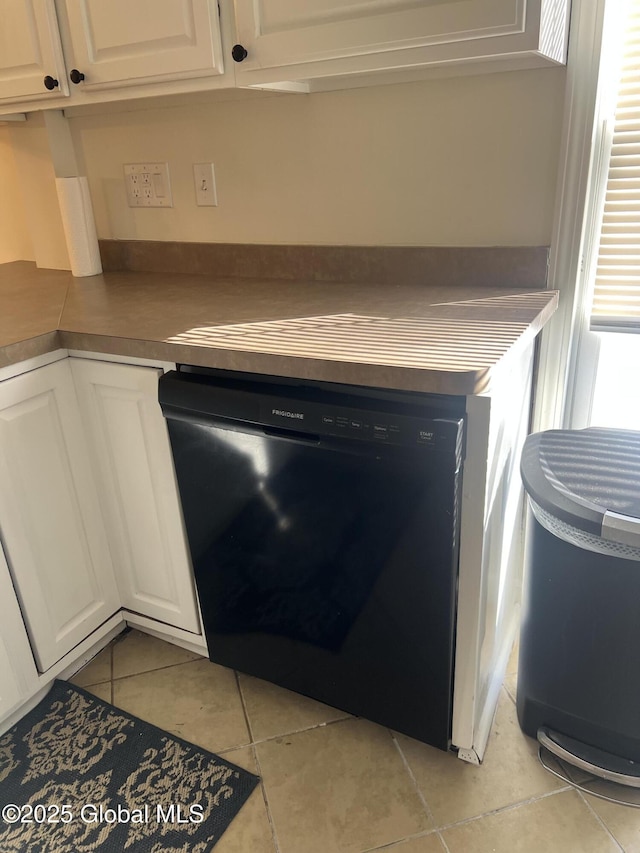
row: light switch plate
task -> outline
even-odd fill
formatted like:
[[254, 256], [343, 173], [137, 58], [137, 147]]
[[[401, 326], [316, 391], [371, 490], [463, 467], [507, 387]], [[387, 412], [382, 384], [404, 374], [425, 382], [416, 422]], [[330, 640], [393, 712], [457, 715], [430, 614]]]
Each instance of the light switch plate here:
[[132, 207], [173, 207], [168, 167], [168, 163], [141, 163], [137, 164], [124, 164], [125, 183], [128, 205]]
[[215, 181], [214, 167], [213, 163], [193, 164], [194, 176], [194, 181], [196, 197], [196, 204], [199, 206], [217, 206], [218, 202]]

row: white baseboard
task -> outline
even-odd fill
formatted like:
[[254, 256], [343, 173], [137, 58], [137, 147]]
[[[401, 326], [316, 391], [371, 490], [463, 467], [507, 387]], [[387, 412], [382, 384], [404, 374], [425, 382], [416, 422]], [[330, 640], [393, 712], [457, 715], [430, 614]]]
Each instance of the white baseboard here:
[[122, 615], [128, 625], [141, 631], [205, 657], [208, 657], [208, 650], [205, 637], [186, 631], [123, 609]]

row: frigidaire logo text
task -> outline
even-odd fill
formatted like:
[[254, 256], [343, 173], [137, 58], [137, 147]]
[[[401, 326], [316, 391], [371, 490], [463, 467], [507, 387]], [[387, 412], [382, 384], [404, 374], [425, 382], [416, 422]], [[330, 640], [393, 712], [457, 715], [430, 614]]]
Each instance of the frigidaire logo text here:
[[303, 420], [304, 418], [304, 414], [299, 412], [292, 412], [273, 408], [271, 413], [277, 416]]

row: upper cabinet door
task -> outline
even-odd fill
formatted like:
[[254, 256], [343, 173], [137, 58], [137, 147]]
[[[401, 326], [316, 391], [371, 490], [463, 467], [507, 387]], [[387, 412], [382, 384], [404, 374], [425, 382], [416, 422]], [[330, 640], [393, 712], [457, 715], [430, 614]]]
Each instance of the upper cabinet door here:
[[0, 100], [5, 102], [39, 100], [68, 94], [68, 89], [56, 14], [53, 0], [2, 0], [0, 15]]
[[286, 79], [300, 79], [306, 65], [306, 76], [317, 77], [348, 73], [464, 62], [480, 59], [503, 57], [519, 53], [537, 54], [556, 62], [564, 62], [569, 0], [430, 0], [424, 3], [416, 0], [243, 0], [236, 0], [236, 18], [239, 41], [248, 52], [238, 69], [239, 80], [248, 72], [259, 72], [269, 80], [268, 69], [287, 68]]
[[74, 67], [84, 76], [83, 89], [121, 87], [144, 83], [221, 74], [223, 70], [217, 3], [213, 0], [99, 0], [65, 0], [74, 57]]

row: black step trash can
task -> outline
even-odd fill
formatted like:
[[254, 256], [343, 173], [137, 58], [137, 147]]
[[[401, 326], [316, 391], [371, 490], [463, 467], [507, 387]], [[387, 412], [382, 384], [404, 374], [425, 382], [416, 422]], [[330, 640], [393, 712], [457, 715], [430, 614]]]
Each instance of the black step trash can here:
[[518, 716], [521, 729], [570, 765], [635, 789], [640, 805], [640, 431], [591, 428], [582, 430], [553, 430], [528, 436], [523, 450], [521, 472], [530, 507], [524, 587], [517, 695]]

